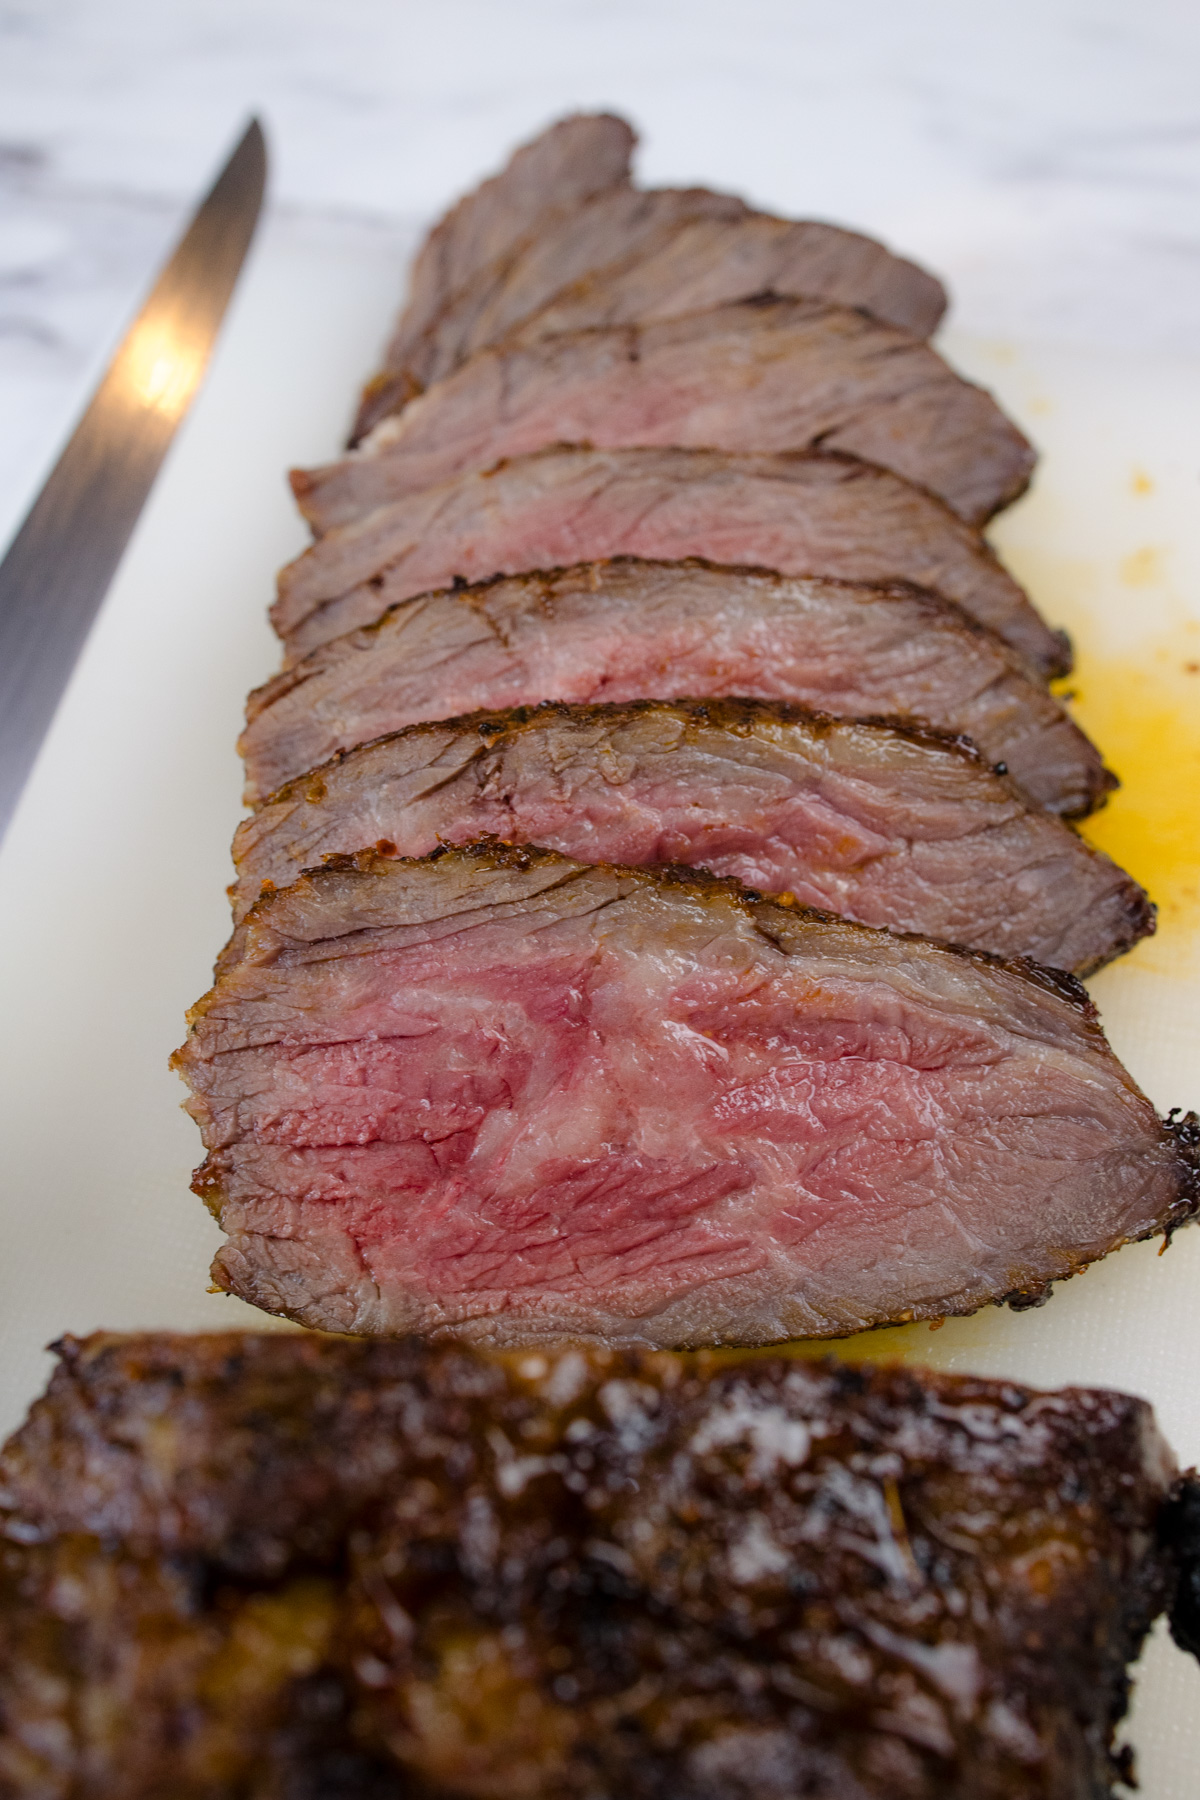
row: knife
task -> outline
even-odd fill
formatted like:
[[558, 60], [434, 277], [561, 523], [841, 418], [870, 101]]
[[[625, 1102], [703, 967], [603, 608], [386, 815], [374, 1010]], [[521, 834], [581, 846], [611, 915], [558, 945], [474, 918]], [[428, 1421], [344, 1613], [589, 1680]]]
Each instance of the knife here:
[[0, 564], [0, 839], [4, 835], [46, 732], [174, 435], [202, 379], [215, 338], [255, 229], [265, 187], [266, 147], [260, 124], [253, 119], [197, 211], [112, 360], [77, 427]]

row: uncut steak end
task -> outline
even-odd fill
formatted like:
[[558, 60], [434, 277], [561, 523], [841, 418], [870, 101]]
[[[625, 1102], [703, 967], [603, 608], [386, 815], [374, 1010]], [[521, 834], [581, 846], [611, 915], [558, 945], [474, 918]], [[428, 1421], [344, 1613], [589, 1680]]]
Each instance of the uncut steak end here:
[[415, 722], [545, 701], [593, 702], [738, 696], [792, 702], [842, 717], [899, 716], [971, 738], [989, 762], [1000, 764], [1036, 802], [1067, 816], [1086, 814], [1116, 785], [1095, 748], [1010, 647], [942, 599], [908, 586], [870, 586], [689, 562], [665, 564], [618, 558], [413, 597], [391, 607], [376, 623], [325, 645], [251, 695], [240, 747], [246, 761], [246, 799], [254, 802], [338, 752]]
[[453, 1346], [231, 1332], [65, 1338], [50, 1386], [0, 1456], [0, 1784], [20, 1800], [225, 1800], [253, 1794], [328, 1800], [890, 1800], [1107, 1800], [1131, 1766], [1113, 1742], [1128, 1696], [1127, 1666], [1164, 1608], [1181, 1643], [1197, 1549], [1185, 1526], [1200, 1490], [1180, 1476], [1145, 1401], [1100, 1389], [1039, 1393], [1008, 1381], [767, 1357], [623, 1355], [596, 1349], [493, 1358]]
[[751, 565], [788, 574], [871, 582], [905, 580], [936, 592], [999, 634], [1043, 674], [1062, 674], [1070, 667], [1069, 642], [1047, 625], [980, 535], [934, 497], [884, 469], [835, 452], [751, 456], [682, 448], [599, 450], [562, 447], [532, 454], [384, 505], [348, 526], [336, 527], [281, 572], [271, 618], [291, 661], [355, 627], [372, 623], [397, 601], [452, 584], [624, 555], [669, 562], [698, 556], [726, 565]]
[[485, 845], [406, 862], [372, 856], [329, 866], [258, 902], [238, 928], [215, 988], [193, 1009], [189, 1039], [176, 1058], [209, 1154], [194, 1182], [229, 1236], [213, 1267], [217, 1283], [258, 1305], [313, 1326], [354, 1333], [454, 1330], [500, 1345], [573, 1337], [664, 1346], [841, 1334], [888, 1321], [940, 1317], [1015, 1296], [1023, 1303], [1123, 1242], [1173, 1228], [1197, 1209], [1196, 1120], [1165, 1127], [1111, 1053], [1084, 993], [1071, 979], [778, 906], [694, 871], [585, 867], [553, 853]]
[[691, 865], [865, 923], [1088, 973], [1154, 929], [1154, 912], [1144, 893], [1121, 869], [986, 765], [967, 741], [896, 725], [838, 720], [779, 703], [741, 699], [589, 706], [551, 705], [413, 726], [339, 756], [281, 789], [239, 826], [235, 839], [235, 919], [241, 918], [265, 885], [283, 887], [327, 857], [372, 847], [410, 858], [487, 836], [550, 848], [582, 861], [630, 865], [659, 862]]

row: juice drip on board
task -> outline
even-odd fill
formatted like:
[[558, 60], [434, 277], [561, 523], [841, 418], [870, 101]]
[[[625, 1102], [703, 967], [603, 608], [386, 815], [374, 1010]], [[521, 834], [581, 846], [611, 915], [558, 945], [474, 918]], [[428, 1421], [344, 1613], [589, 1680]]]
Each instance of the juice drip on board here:
[[[1157, 974], [1176, 973], [1193, 954], [1200, 959], [1200, 623], [1188, 619], [1122, 653], [1089, 649], [1086, 628], [1075, 631], [1076, 669], [1059, 687], [1079, 724], [1097, 744], [1123, 784], [1102, 809], [1080, 825], [1081, 835], [1120, 864], [1144, 886], [1159, 908], [1158, 933], [1131, 952], [1140, 966]], [[857, 1334], [846, 1339], [779, 1346], [775, 1352], [806, 1360], [829, 1354], [842, 1361], [897, 1360], [947, 1367], [987, 1367], [989, 1352], [1008, 1337], [1009, 1315], [988, 1307], [971, 1317], [946, 1319], [944, 1325], [910, 1324]]]
[[1099, 654], [1080, 644], [1076, 672], [1063, 685], [1073, 696], [1071, 710], [1123, 783], [1102, 810], [1081, 824], [1082, 835], [1128, 870], [1146, 888], [1159, 908], [1158, 936], [1140, 949], [1139, 959], [1176, 955], [1200, 924], [1200, 632], [1188, 623], [1165, 637], [1124, 654]]

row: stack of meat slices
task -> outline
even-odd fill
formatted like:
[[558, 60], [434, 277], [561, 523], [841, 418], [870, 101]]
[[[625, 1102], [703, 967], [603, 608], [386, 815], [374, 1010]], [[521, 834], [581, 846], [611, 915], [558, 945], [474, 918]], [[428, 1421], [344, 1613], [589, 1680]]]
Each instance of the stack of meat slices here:
[[284, 670], [252, 696], [243, 744], [253, 813], [237, 833], [234, 933], [178, 1059], [209, 1154], [195, 1181], [228, 1233], [215, 1278], [266, 1309], [346, 1332], [453, 1331], [503, 1346], [572, 1335], [623, 1344], [756, 1343], [1044, 1299], [1051, 1283], [1131, 1239], [1174, 1229], [1200, 1205], [1197, 1121], [1161, 1121], [1111, 1053], [1076, 976], [1096, 968], [1154, 928], [1146, 894], [1068, 824], [1101, 803], [1114, 778], [1046, 685], [1069, 667], [1069, 649], [989, 550], [980, 527], [1028, 483], [1031, 447], [988, 395], [959, 378], [927, 343], [945, 305], [938, 282], [869, 240], [827, 225], [776, 220], [722, 194], [635, 188], [628, 126], [603, 115], [559, 123], [446, 216], [417, 258], [409, 304], [342, 459], [291, 478], [315, 542], [281, 577], [272, 617], [285, 646]]

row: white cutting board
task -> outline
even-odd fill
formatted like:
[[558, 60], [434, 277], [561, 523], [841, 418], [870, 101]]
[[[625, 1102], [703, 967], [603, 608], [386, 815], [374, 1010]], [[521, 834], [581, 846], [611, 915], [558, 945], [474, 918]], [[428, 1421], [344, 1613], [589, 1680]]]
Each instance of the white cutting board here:
[[[275, 567], [305, 542], [281, 477], [287, 463], [319, 460], [334, 451], [400, 291], [395, 239], [274, 223], [256, 248], [201, 397], [177, 443], [72, 683], [0, 858], [0, 1435], [16, 1424], [50, 1370], [42, 1345], [66, 1329], [259, 1327], [271, 1323], [236, 1300], [206, 1293], [206, 1269], [220, 1235], [187, 1183], [201, 1149], [166, 1061], [227, 930], [228, 843], [239, 814], [239, 769], [233, 746], [245, 691], [274, 668], [276, 646], [263, 617]], [[1091, 984], [1115, 1048], [1161, 1109], [1200, 1102], [1200, 364], [949, 337], [944, 346], [962, 370], [992, 386], [1044, 452], [1034, 492], [994, 529], [996, 543], [1049, 616], [1077, 637], [1079, 713], [1128, 783], [1093, 832], [1161, 901], [1160, 934]], [[1129, 1248], [1060, 1290], [1045, 1308], [875, 1334], [847, 1348], [1042, 1384], [1108, 1384], [1148, 1396], [1183, 1461], [1200, 1461], [1200, 1228], [1159, 1257], [1156, 1244]], [[1200, 1672], [1159, 1634], [1145, 1658], [1134, 1722], [1145, 1800], [1195, 1800], [1200, 1787]]]

